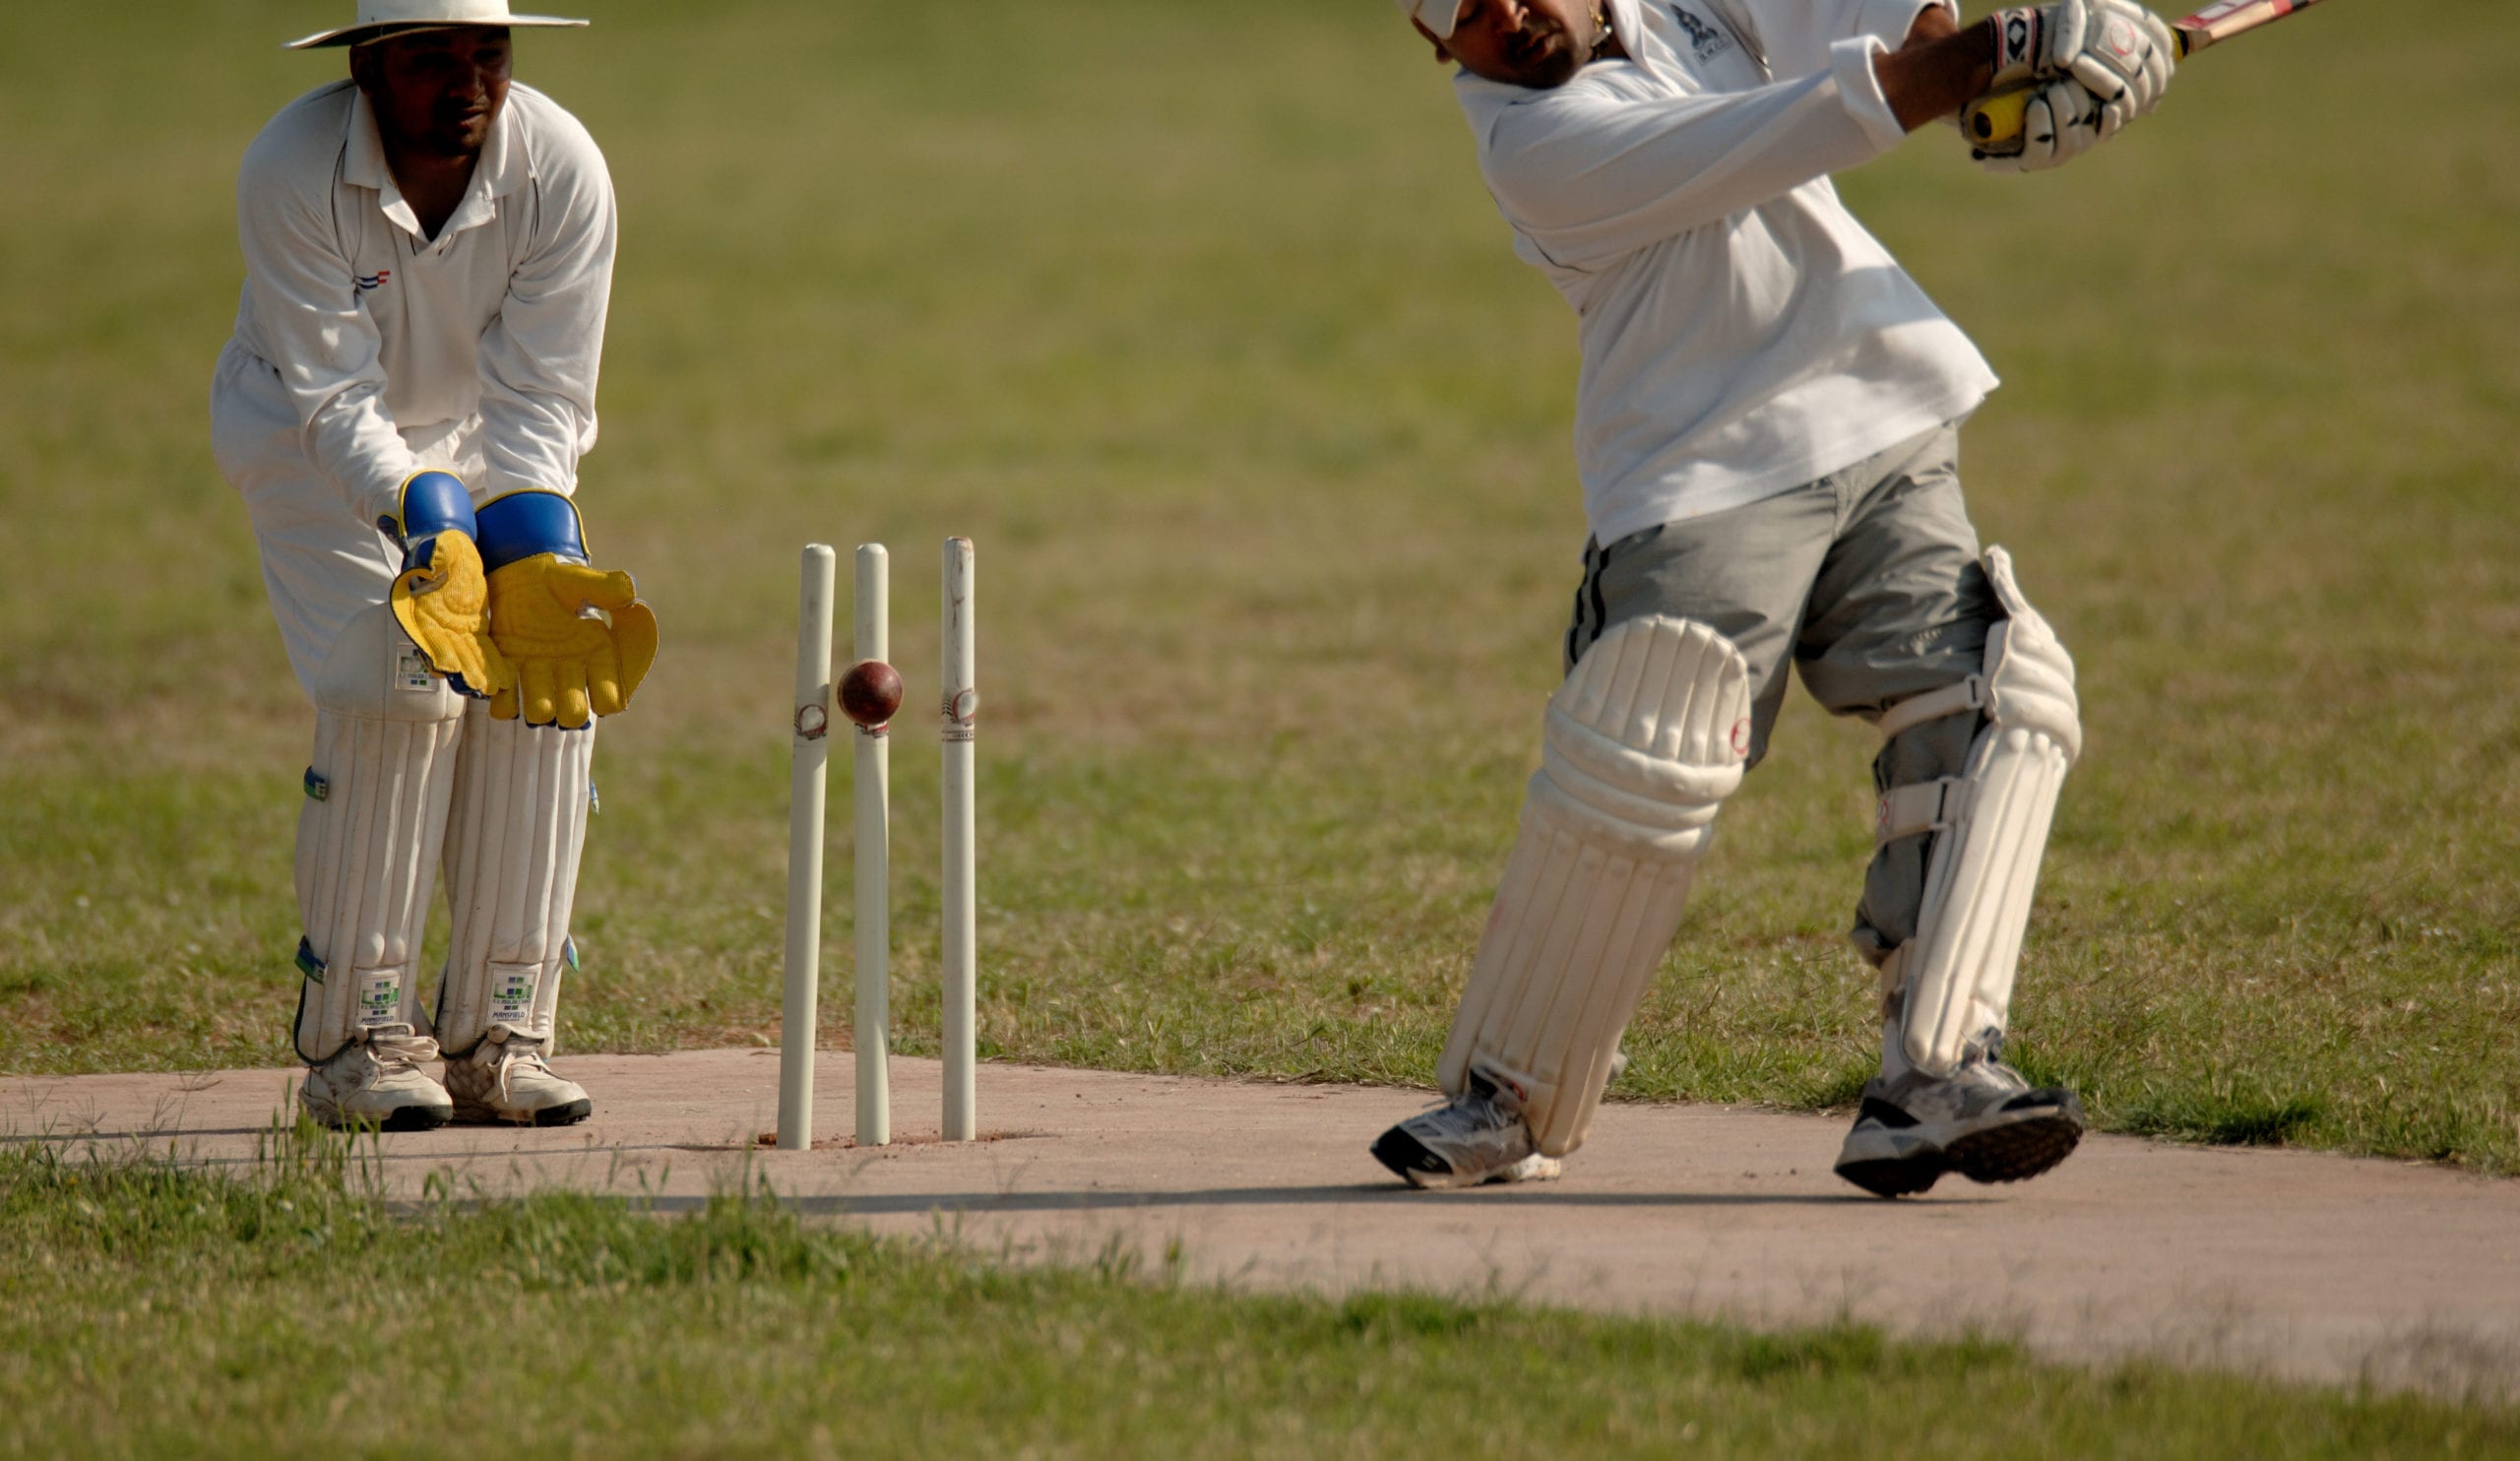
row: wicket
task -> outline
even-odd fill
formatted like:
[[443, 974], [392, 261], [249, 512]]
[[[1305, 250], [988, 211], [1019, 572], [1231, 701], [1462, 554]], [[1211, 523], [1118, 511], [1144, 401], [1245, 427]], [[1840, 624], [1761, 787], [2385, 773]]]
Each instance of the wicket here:
[[[786, 1151], [810, 1148], [815, 1035], [817, 1031], [826, 767], [833, 695], [831, 655], [836, 554], [827, 544], [809, 544], [803, 549], [791, 763], [788, 900], [777, 1147]], [[970, 539], [947, 539], [943, 555], [941, 682], [942, 922], [940, 953], [944, 1085], [940, 1125], [945, 1141], [969, 1141], [976, 1137], [976, 887], [975, 760], [977, 703], [974, 624], [974, 550]], [[858, 727], [853, 764], [855, 961], [855, 1135], [859, 1146], [890, 1142], [889, 1017], [889, 724]], [[889, 660], [889, 556], [883, 544], [867, 543], [855, 549], [854, 653], [858, 662]]]

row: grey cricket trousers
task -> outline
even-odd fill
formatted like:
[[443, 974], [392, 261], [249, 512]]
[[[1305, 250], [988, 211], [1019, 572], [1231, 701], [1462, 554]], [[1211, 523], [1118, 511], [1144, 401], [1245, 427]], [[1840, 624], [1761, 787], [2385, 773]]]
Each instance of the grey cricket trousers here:
[[[1988, 630], [2004, 616], [1980, 562], [1979, 539], [1967, 516], [1958, 475], [1958, 434], [1956, 422], [1929, 431], [1840, 472], [1758, 502], [1647, 530], [1606, 545], [1589, 543], [1564, 653], [1568, 669], [1611, 624], [1659, 613], [1704, 623], [1728, 637], [1746, 659], [1753, 699], [1750, 766], [1761, 762], [1787, 690], [1789, 660], [1825, 710], [1871, 721], [1899, 701], [1960, 681], [1981, 668]], [[1877, 963], [1916, 932], [1931, 834], [1917, 834], [1876, 850], [1852, 933], [1857, 946]], [[1921, 724], [1888, 741], [1872, 765], [1876, 792], [1963, 773], [1983, 717], [1962, 714]]]

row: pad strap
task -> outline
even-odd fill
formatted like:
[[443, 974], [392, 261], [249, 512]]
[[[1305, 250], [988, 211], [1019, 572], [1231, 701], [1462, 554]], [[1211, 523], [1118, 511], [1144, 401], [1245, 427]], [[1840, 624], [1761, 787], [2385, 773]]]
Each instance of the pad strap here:
[[1985, 677], [1982, 674], [1973, 674], [1959, 682], [1901, 701], [1883, 713], [1876, 726], [1885, 740], [1920, 725], [1958, 714], [1983, 710], [1987, 703]]
[[1876, 845], [1882, 845], [1926, 832], [1943, 831], [1955, 823], [1963, 813], [1969, 783], [1964, 779], [1955, 777], [1898, 787], [1880, 797], [1875, 826]]

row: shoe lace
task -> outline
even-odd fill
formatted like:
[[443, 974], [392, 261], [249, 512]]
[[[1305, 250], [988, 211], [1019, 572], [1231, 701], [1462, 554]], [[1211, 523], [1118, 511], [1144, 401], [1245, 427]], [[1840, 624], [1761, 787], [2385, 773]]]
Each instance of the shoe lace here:
[[387, 1026], [370, 1031], [365, 1041], [369, 1053], [381, 1072], [402, 1073], [415, 1070], [438, 1055], [434, 1039], [418, 1035], [408, 1026]]
[[1495, 1130], [1516, 1123], [1520, 1116], [1501, 1106], [1491, 1090], [1481, 1089], [1481, 1083], [1475, 1082], [1470, 1089], [1457, 1096], [1447, 1096], [1431, 1103], [1421, 1112], [1421, 1116], [1443, 1116], [1448, 1118], [1446, 1124], [1461, 1129], [1464, 1133]]
[[506, 1106], [512, 1104], [512, 1079], [519, 1070], [535, 1070], [547, 1077], [551, 1073], [547, 1060], [539, 1044], [511, 1040], [500, 1047], [501, 1054], [495, 1065], [495, 1082], [499, 1105]]

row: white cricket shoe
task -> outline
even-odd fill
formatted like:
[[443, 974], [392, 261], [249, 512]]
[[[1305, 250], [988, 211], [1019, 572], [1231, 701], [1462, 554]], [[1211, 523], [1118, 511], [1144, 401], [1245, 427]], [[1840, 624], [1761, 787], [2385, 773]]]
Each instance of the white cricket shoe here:
[[454, 1111], [448, 1091], [420, 1068], [440, 1054], [435, 1041], [404, 1024], [365, 1030], [328, 1060], [309, 1067], [298, 1089], [298, 1101], [308, 1116], [330, 1127], [371, 1126], [390, 1131], [428, 1130], [447, 1123]]
[[1938, 1080], [1911, 1069], [1894, 1078], [1876, 1077], [1865, 1085], [1861, 1107], [1835, 1167], [1836, 1175], [1875, 1195], [1892, 1198], [1925, 1192], [1944, 1174], [1952, 1171], [1980, 1183], [2013, 1182], [2037, 1176], [2059, 1165], [2076, 1147], [2085, 1125], [2077, 1095], [2064, 1088], [2032, 1088], [2023, 1076], [1991, 1055], [1966, 1061], [1952, 1077]]
[[1553, 1179], [1562, 1174], [1562, 1162], [1539, 1153], [1522, 1114], [1522, 1095], [1511, 1083], [1496, 1076], [1482, 1060], [1472, 1061], [1467, 1092], [1390, 1128], [1370, 1148], [1372, 1156], [1413, 1185], [1421, 1188], [1469, 1187], [1485, 1183]]
[[454, 1101], [455, 1118], [468, 1123], [509, 1122], [541, 1126], [567, 1125], [589, 1117], [593, 1105], [582, 1087], [557, 1075], [548, 1064], [543, 1042], [510, 1035], [495, 1027], [468, 1055], [446, 1059], [446, 1086]]

